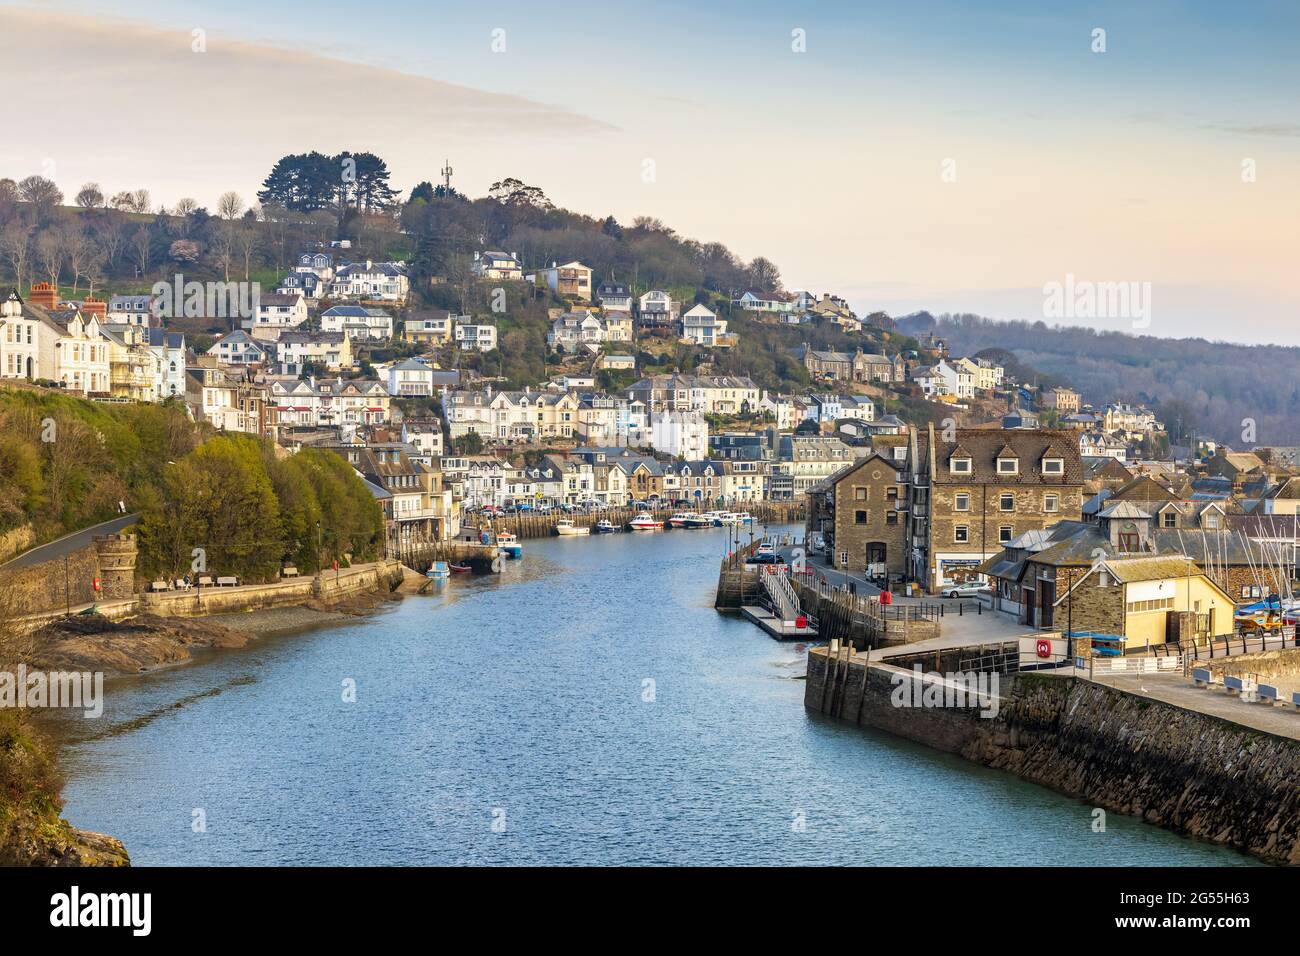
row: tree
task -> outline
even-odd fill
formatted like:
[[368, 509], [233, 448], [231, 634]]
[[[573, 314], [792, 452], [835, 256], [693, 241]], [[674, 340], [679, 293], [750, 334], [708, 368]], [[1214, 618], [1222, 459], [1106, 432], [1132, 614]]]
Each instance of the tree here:
[[428, 181], [422, 181], [413, 188], [408, 202], [432, 202], [435, 198], [435, 191], [433, 185]]
[[220, 218], [229, 221], [235, 219], [243, 210], [243, 202], [238, 193], [231, 191], [222, 194], [218, 201], [217, 212]]
[[84, 209], [94, 209], [103, 206], [105, 202], [105, 197], [99, 185], [93, 182], [88, 182], [82, 186], [76, 195], [75, 201], [78, 206]]
[[61, 191], [53, 181], [38, 175], [34, 175], [25, 178], [17, 184], [20, 200], [45, 209], [49, 209], [62, 203], [64, 197]]
[[91, 275], [102, 262], [103, 254], [85, 228], [73, 228], [70, 232], [67, 244], [68, 265], [73, 277], [73, 294], [75, 298], [82, 279], [89, 279]]
[[244, 279], [248, 282], [251, 272], [251, 261], [260, 244], [261, 234], [255, 221], [245, 221], [240, 226], [237, 233], [237, 243], [244, 261]]
[[23, 289], [25, 275], [31, 252], [31, 226], [21, 218], [15, 218], [5, 225], [0, 232], [0, 251], [9, 262], [18, 287]]
[[169, 258], [183, 268], [196, 264], [199, 260], [201, 251], [198, 243], [192, 240], [184, 239], [179, 239], [171, 243], [168, 253]]
[[138, 277], [143, 278], [148, 274], [152, 256], [152, 238], [150, 230], [147, 226], [140, 226], [132, 236], [132, 250]]
[[343, 180], [343, 202], [350, 202], [363, 212], [378, 212], [392, 203], [398, 194], [389, 185], [390, 173], [384, 160], [369, 152], [351, 154], [344, 152], [337, 158], [341, 168], [350, 160], [355, 164], [353, 181]]
[[755, 290], [767, 292], [781, 292], [781, 278], [780, 273], [776, 265], [768, 259], [761, 257], [756, 257], [749, 265], [747, 270], [749, 283]]
[[331, 157], [314, 151], [310, 153], [288, 155], [277, 161], [258, 193], [258, 199], [264, 205], [275, 204], [294, 211], [309, 212], [332, 208], [337, 205], [342, 184], [340, 165]]
[[39, 234], [36, 243], [36, 254], [40, 267], [51, 284], [57, 287], [67, 257], [67, 229], [63, 223], [44, 230]]
[[529, 186], [516, 178], [509, 178], [493, 183], [489, 189], [488, 197], [501, 205], [515, 207], [528, 207], [541, 210], [555, 209], [554, 205], [539, 187]]

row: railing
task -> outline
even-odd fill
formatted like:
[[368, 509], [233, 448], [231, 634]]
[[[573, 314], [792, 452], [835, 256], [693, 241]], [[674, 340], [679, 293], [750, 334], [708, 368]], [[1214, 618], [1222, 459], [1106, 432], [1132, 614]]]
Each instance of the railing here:
[[794, 621], [799, 614], [799, 601], [788, 574], [774, 566], [766, 566], [765, 571], [760, 574], [760, 580], [773, 605], [773, 611], [784, 621]]
[[1289, 648], [1300, 646], [1295, 632], [1280, 631], [1275, 634], [1265, 632], [1257, 636], [1236, 635], [1220, 639], [1216, 638], [1203, 642], [1189, 643], [1186, 649], [1189, 655], [1196, 660], [1233, 656], [1247, 653]]

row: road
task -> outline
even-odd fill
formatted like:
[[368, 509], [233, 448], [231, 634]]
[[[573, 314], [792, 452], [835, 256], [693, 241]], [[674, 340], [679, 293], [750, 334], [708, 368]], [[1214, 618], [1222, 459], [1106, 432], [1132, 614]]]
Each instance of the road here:
[[17, 571], [41, 563], [62, 558], [91, 544], [95, 536], [115, 533], [137, 523], [139, 515], [129, 514], [69, 534], [53, 541], [30, 550], [0, 566], [0, 571]]

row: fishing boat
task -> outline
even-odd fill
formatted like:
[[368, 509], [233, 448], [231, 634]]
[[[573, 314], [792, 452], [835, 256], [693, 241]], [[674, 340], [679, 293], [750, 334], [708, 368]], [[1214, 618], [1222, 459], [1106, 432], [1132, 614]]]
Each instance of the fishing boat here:
[[468, 565], [448, 564], [449, 570], [453, 573], [468, 573], [473, 569]]
[[707, 515], [703, 514], [692, 514], [687, 517], [684, 527], [689, 528], [708, 528], [713, 526], [713, 519]]
[[733, 513], [734, 523], [740, 525], [749, 524], [753, 522], [752, 516], [747, 512], [736, 512], [738, 513]]
[[519, 543], [516, 535], [509, 532], [501, 532], [497, 534], [497, 541], [499, 553], [510, 559], [522, 559], [522, 547]]
[[571, 520], [567, 519], [560, 519], [555, 526], [555, 530], [556, 534], [564, 536], [577, 535], [586, 535], [590, 534], [590, 527], [577, 525]]
[[663, 525], [648, 512], [639, 512], [628, 525], [635, 531], [653, 531], [662, 530]]
[[712, 526], [720, 526], [724, 524], [723, 518], [729, 513], [722, 511], [709, 511], [703, 513], [702, 517], [707, 518]]
[[601, 519], [596, 524], [594, 528], [595, 533], [602, 534], [613, 533], [617, 531], [617, 527], [612, 522], [607, 519]]
[[668, 520], [667, 525], [673, 528], [682, 528], [687, 527], [693, 516], [685, 512], [679, 512], [673, 514]]
[[432, 579], [441, 580], [448, 578], [450, 575], [450, 570], [446, 561], [434, 561], [430, 567], [426, 572], [426, 576]]

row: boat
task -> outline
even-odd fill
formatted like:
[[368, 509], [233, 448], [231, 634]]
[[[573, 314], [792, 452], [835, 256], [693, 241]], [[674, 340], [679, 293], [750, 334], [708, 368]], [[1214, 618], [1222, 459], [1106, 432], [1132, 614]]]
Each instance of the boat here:
[[738, 515], [733, 512], [719, 512], [719, 521], [724, 526], [732, 526], [740, 523]]
[[454, 573], [467, 573], [472, 570], [471, 566], [465, 565], [449, 564], [448, 566], [450, 571]]
[[435, 561], [426, 572], [426, 576], [430, 578], [440, 580], [448, 578], [451, 574], [447, 562], [441, 561]]
[[635, 531], [653, 531], [662, 530], [663, 525], [648, 512], [639, 512], [628, 525]]
[[667, 525], [673, 528], [685, 528], [694, 516], [685, 512], [679, 512], [673, 514], [668, 520]]
[[573, 535], [589, 535], [591, 530], [590, 527], [575, 525], [573, 521], [568, 519], [561, 519], [556, 522], [555, 529], [556, 534], [564, 536]]
[[599, 534], [615, 533], [618, 530], [616, 526], [607, 519], [602, 519], [594, 526], [594, 531]]
[[722, 511], [709, 511], [702, 514], [702, 517], [707, 518], [712, 526], [720, 526], [724, 524], [724, 517], [729, 513]]
[[510, 559], [522, 559], [522, 547], [519, 543], [516, 535], [509, 532], [501, 532], [497, 534], [497, 541], [499, 553]]
[[749, 524], [753, 522], [752, 516], [747, 512], [731, 513], [735, 524]]
[[688, 515], [684, 527], [689, 528], [708, 528], [713, 526], [713, 519], [707, 515], [701, 514]]

